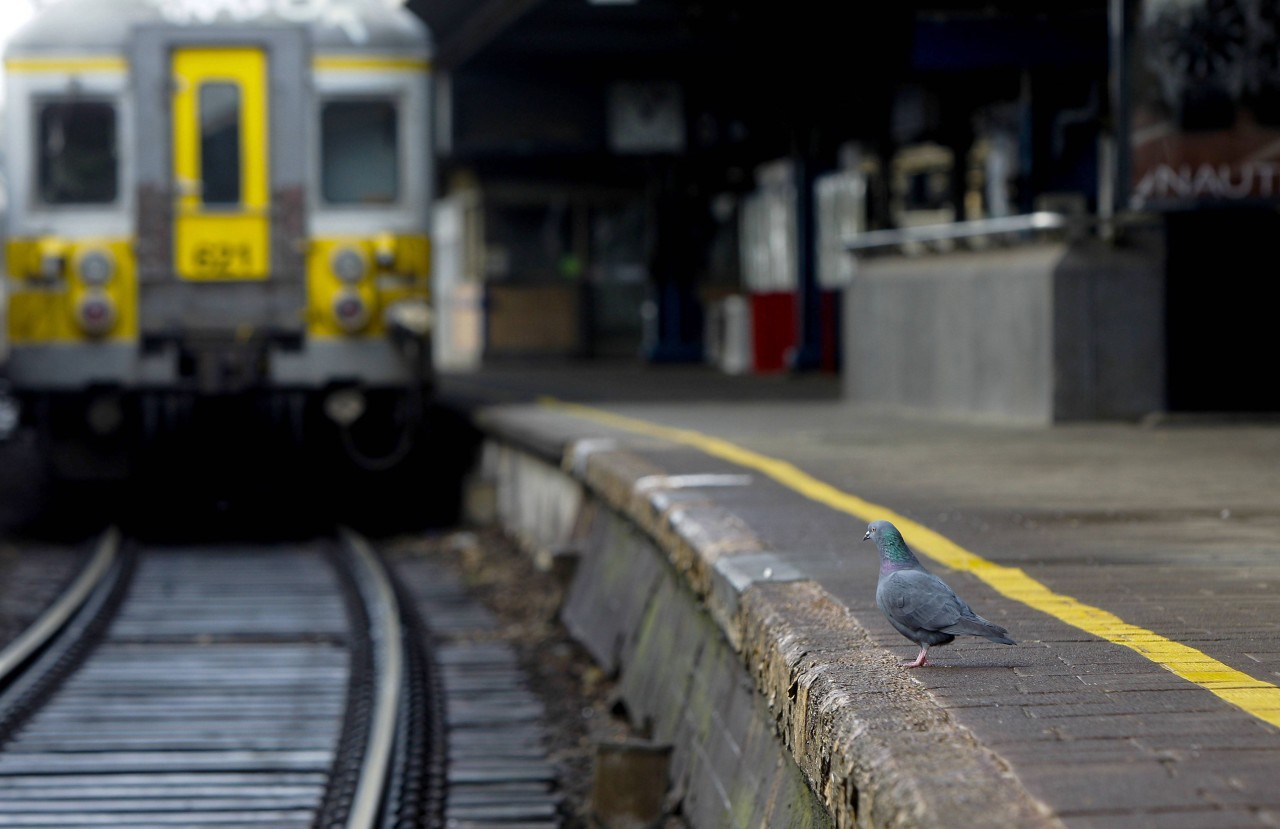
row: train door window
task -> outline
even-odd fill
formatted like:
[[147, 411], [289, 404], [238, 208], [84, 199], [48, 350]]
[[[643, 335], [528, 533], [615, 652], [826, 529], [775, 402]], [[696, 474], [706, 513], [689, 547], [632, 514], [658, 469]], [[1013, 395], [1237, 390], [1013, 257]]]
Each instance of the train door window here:
[[241, 159], [240, 90], [238, 85], [226, 81], [201, 84], [198, 101], [200, 129], [200, 161], [202, 201], [208, 205], [232, 205], [241, 202]]
[[37, 170], [39, 198], [46, 205], [114, 203], [118, 194], [117, 108], [110, 102], [76, 101], [49, 101], [40, 105], [37, 121], [39, 156]]
[[343, 100], [324, 103], [321, 114], [321, 182], [324, 201], [333, 204], [392, 204], [398, 199], [399, 162], [398, 113], [395, 102], [390, 100]]

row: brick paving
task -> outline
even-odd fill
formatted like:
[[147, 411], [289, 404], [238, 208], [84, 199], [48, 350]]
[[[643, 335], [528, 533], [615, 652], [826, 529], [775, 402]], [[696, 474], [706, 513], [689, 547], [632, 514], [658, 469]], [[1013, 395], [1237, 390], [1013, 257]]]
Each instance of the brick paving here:
[[[877, 414], [843, 405], [835, 382], [812, 378], [789, 385], [767, 377], [754, 383], [686, 370], [607, 373], [579, 368], [566, 372], [552, 368], [447, 379], [445, 391], [469, 402], [518, 402], [537, 394], [554, 394], [653, 422], [701, 431], [792, 463], [812, 476], [927, 525], [988, 560], [1019, 567], [1049, 587], [1201, 651], [1256, 679], [1280, 684], [1280, 424], [1259, 419], [1167, 418], [1144, 424], [1108, 423], [1026, 428]], [[1012, 648], [967, 638], [929, 654], [937, 666], [911, 673], [913, 680], [1009, 764], [1028, 792], [1046, 804], [1065, 827], [1195, 827], [1280, 826], [1280, 731], [1143, 657], [1001, 596], [968, 574], [933, 568], [982, 614], [1007, 627], [1020, 644]], [[875, 550], [861, 539], [864, 522], [820, 505], [755, 474], [750, 485], [716, 489], [715, 502], [742, 518], [766, 545], [842, 600], [876, 643], [905, 659], [917, 649], [890, 628], [874, 606]], [[634, 452], [672, 474], [733, 472], [735, 467], [687, 448], [649, 442], [637, 442]], [[581, 437], [600, 436], [601, 427], [580, 421], [565, 428]]]

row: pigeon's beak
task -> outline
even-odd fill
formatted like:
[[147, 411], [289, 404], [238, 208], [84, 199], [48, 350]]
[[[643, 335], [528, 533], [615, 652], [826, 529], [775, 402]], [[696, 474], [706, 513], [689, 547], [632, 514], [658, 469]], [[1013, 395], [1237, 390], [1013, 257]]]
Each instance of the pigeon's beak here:
[[863, 541], [864, 540], [870, 540], [871, 538], [871, 532], [869, 529], [864, 535]]

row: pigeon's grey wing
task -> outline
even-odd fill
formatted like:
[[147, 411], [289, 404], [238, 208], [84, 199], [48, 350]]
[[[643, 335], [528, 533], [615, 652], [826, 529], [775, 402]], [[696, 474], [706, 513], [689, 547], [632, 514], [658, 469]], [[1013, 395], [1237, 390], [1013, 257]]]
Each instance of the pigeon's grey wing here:
[[914, 630], [945, 631], [959, 622], [965, 607], [952, 590], [936, 576], [922, 570], [904, 570], [888, 574], [880, 580], [877, 590], [877, 602], [892, 622]]
[[1006, 629], [978, 615], [948, 585], [935, 575], [921, 570], [908, 570], [890, 574], [882, 579], [877, 591], [877, 600], [895, 626], [906, 635], [910, 636], [907, 630], [936, 632], [952, 636], [971, 635], [1006, 644], [1017, 644], [1009, 637]]

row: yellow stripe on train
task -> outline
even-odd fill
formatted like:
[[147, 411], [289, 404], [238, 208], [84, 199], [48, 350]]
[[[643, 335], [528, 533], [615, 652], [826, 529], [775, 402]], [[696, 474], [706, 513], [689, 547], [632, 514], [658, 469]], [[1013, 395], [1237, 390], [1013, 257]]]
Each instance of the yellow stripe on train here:
[[[4, 66], [7, 71], [15, 73], [60, 73], [71, 74], [101, 72], [124, 72], [130, 67], [126, 58], [116, 55], [66, 55], [45, 57], [15, 57], [4, 60]], [[432, 67], [429, 59], [421, 57], [395, 57], [348, 55], [318, 55], [311, 60], [313, 69], [324, 71], [371, 71], [378, 72], [429, 71]]]
[[[11, 239], [6, 246], [9, 280], [8, 340], [14, 345], [81, 342], [87, 339], [126, 341], [138, 338], [138, 285], [133, 240], [120, 238], [90, 238], [71, 240], [49, 237]], [[307, 261], [307, 307], [299, 311], [306, 316], [308, 336], [322, 339], [381, 334], [385, 329], [382, 311], [403, 299], [429, 299], [430, 241], [424, 234], [382, 234], [375, 236], [321, 238], [310, 243]], [[85, 317], [95, 310], [99, 316]]]

